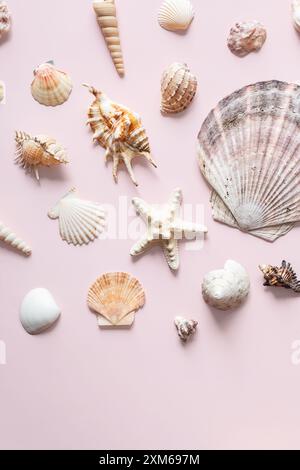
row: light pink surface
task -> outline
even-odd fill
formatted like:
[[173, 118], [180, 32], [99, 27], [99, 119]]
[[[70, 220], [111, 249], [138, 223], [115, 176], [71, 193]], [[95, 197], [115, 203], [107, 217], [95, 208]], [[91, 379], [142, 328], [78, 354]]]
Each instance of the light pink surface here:
[[[216, 223], [211, 218], [208, 189], [199, 172], [196, 159], [196, 137], [204, 118], [218, 100], [241, 86], [264, 79], [299, 80], [300, 38], [292, 27], [289, 0], [225, 0], [193, 0], [196, 10], [195, 20], [186, 35], [173, 34], [158, 27], [156, 16], [160, 0], [116, 0], [118, 11], [126, 71], [125, 79], [118, 78], [95, 20], [90, 0], [51, 0], [9, 0], [13, 23], [11, 36], [0, 44], [1, 78], [7, 85], [7, 104], [0, 107], [0, 127], [1, 131], [0, 216], [33, 246], [33, 257], [26, 259], [1, 246], [0, 284], [1, 288], [0, 336], [7, 346], [7, 365], [0, 368], [0, 448], [46, 448], [93, 449], [300, 448], [300, 367], [291, 366], [291, 343], [300, 337], [300, 299], [291, 293], [264, 289], [257, 265], [261, 263], [279, 263], [283, 257], [292, 262], [300, 273], [299, 227], [272, 245]], [[210, 232], [201, 252], [188, 252], [181, 243], [181, 267], [177, 276], [171, 273], [160, 251], [155, 250], [135, 262], [128, 256], [132, 241], [97, 241], [85, 248], [68, 247], [59, 237], [57, 223], [48, 219], [46, 214], [60, 196], [74, 185], [89, 199], [116, 204], [120, 195], [140, 196], [151, 202], [164, 202], [173, 188], [181, 186], [186, 203], [205, 203], [205, 220]], [[100, 87], [112, 97], [141, 114], [152, 144], [153, 154], [159, 165], [157, 172], [144, 163], [134, 166], [141, 187], [136, 191], [125, 172], [121, 171], [118, 186], [112, 181], [111, 166], [105, 169], [103, 149], [93, 146], [90, 132], [84, 125], [91, 97], [81, 85], [84, 81]], [[86, 305], [87, 288], [101, 273], [115, 270], [129, 271], [141, 280], [147, 292], [147, 305], [140, 311], [132, 331], [101, 331]], [[246, 304], [236, 312], [226, 314], [212, 310], [204, 304], [201, 294], [201, 280], [208, 270], [221, 267], [228, 257], [239, 261], [248, 269], [252, 284], [251, 294]], [[40, 186], [13, 163], [15, 129], [54, 136], [68, 148], [72, 164], [60, 171], [43, 170]], [[188, 112], [178, 117], [164, 118], [159, 113], [161, 72], [173, 61], [186, 62], [199, 79], [199, 94]], [[18, 313], [21, 300], [30, 289], [41, 286], [49, 288], [64, 311], [56, 329], [37, 337], [28, 336], [19, 324]], [[74, 90], [67, 104], [54, 109], [43, 108], [31, 98], [30, 89], [33, 68], [51, 58], [74, 79]], [[227, 34], [233, 22], [245, 19], [258, 19], [268, 27], [268, 40], [260, 53], [238, 60], [226, 47]], [[185, 347], [180, 344], [172, 323], [177, 314], [197, 319], [200, 325], [197, 337]]]

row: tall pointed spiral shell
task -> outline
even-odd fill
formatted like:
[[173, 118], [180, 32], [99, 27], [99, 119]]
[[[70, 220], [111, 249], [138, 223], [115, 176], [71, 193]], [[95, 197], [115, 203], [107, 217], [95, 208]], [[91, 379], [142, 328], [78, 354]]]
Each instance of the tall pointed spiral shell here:
[[30, 256], [32, 251], [30, 247], [19, 237], [8, 227], [0, 221], [0, 240], [7, 244], [11, 246], [22, 253], [26, 256]]
[[0, 1], [0, 39], [2, 35], [7, 33], [10, 29], [11, 23], [11, 19], [10, 14], [7, 5], [8, 4], [4, 1]]
[[247, 86], [222, 100], [209, 115], [202, 126], [198, 139], [198, 152], [200, 167], [203, 175], [213, 189], [211, 201], [214, 219], [269, 241], [274, 241], [280, 236], [286, 234], [300, 218], [300, 87], [295, 84], [290, 84], [274, 80]]
[[121, 47], [119, 31], [117, 18], [116, 11], [115, 0], [94, 0], [93, 3], [94, 10], [97, 17], [97, 20], [100, 27], [113, 61], [116, 69], [119, 75], [122, 76], [125, 74], [124, 67], [123, 56]]
[[190, 0], [165, 0], [162, 4], [159, 10], [158, 15], [158, 21], [161, 27], [167, 30], [172, 31], [184, 31], [188, 29], [195, 15], [194, 8]]
[[22, 131], [17, 131], [15, 139], [17, 146], [16, 157], [15, 162], [24, 169], [28, 173], [33, 173], [38, 181], [39, 179], [39, 175], [38, 168], [40, 165], [45, 166], [56, 166], [63, 163], [68, 163], [68, 159], [64, 147], [54, 139], [44, 135], [41, 135], [34, 137]]
[[126, 318], [131, 315], [129, 325], [133, 320], [132, 315], [139, 309], [143, 307], [145, 302], [145, 294], [142, 286], [138, 280], [127, 273], [119, 272], [105, 274], [98, 278], [88, 291], [88, 306], [98, 314], [106, 319], [108, 323], [114, 326], [119, 326], [126, 325]]
[[33, 98], [41, 104], [47, 106], [52, 106], [54, 107], [62, 104], [67, 101], [72, 91], [73, 86], [71, 79], [68, 74], [57, 69], [53, 63], [54, 62], [48, 62], [40, 65], [34, 72], [34, 79], [31, 85], [31, 90]]
[[190, 105], [194, 98], [197, 90], [197, 79], [190, 71], [186, 64], [174, 63], [164, 71], [161, 81], [161, 92], [162, 96], [161, 105], [161, 111], [165, 114], [174, 114], [182, 112]]

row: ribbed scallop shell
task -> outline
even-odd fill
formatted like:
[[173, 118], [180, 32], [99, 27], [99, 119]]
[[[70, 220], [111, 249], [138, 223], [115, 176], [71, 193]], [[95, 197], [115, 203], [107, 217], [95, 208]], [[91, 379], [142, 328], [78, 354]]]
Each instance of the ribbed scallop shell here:
[[287, 233], [300, 218], [300, 89], [298, 85], [275, 81], [269, 81], [247, 86], [222, 100], [206, 119], [199, 134], [198, 152], [200, 165], [203, 175], [213, 188], [212, 205], [214, 219], [269, 241], [273, 241]]
[[79, 197], [74, 187], [68, 192], [48, 214], [51, 219], [59, 219], [59, 228], [61, 238], [69, 244], [78, 245], [89, 244], [90, 242], [95, 240], [104, 229], [105, 223], [105, 213], [99, 204], [81, 199]]
[[72, 82], [68, 74], [57, 69], [52, 62], [46, 62], [48, 63], [41, 64], [34, 72], [35, 77], [31, 85], [31, 90], [33, 98], [41, 104], [47, 106], [55, 106], [60, 105], [67, 101], [71, 93], [73, 87]]
[[39, 175], [38, 168], [40, 165], [45, 166], [56, 166], [63, 163], [68, 163], [66, 152], [63, 146], [54, 139], [44, 135], [41, 135], [34, 137], [22, 131], [17, 131], [15, 136], [17, 147], [15, 162], [24, 169], [28, 173], [33, 173], [38, 181], [39, 179]]
[[158, 13], [158, 21], [161, 27], [167, 30], [172, 31], [184, 31], [188, 29], [194, 17], [195, 12], [192, 3], [188, 0], [165, 0], [161, 6]]
[[300, 0], [293, 0], [292, 3], [292, 17], [294, 26], [297, 31], [300, 32]]
[[250, 283], [249, 276], [243, 267], [237, 262], [230, 260], [225, 263], [224, 269], [212, 271], [205, 276], [202, 285], [202, 291], [203, 297], [206, 303], [215, 308], [222, 310], [227, 310], [238, 307], [248, 295], [250, 288]]
[[[128, 326], [132, 324], [134, 319], [134, 315], [136, 311], [144, 306], [145, 300], [145, 294], [142, 286], [137, 279], [126, 273], [120, 272], [114, 273], [107, 273], [98, 278], [88, 291], [88, 306], [100, 315], [99, 322], [100, 326]], [[102, 317], [107, 321], [103, 322]]]
[[11, 22], [10, 14], [6, 3], [5, 1], [0, 1], [0, 39], [2, 35], [7, 33], [10, 30]]
[[186, 64], [174, 63], [164, 71], [161, 82], [161, 95], [162, 93], [161, 110], [163, 114], [174, 114], [182, 112], [190, 105], [194, 98], [197, 90], [197, 79], [190, 71]]

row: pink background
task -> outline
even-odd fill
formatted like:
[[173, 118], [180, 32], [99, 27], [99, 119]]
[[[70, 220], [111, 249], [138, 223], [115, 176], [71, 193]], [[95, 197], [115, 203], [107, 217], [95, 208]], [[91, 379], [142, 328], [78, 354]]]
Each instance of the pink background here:
[[[1, 217], [33, 246], [33, 256], [28, 260], [1, 246], [0, 284], [1, 288], [0, 337], [7, 344], [7, 366], [0, 366], [0, 448], [138, 449], [247, 448], [300, 448], [300, 368], [291, 365], [291, 343], [300, 337], [300, 302], [294, 293], [264, 289], [257, 265], [261, 263], [280, 263], [282, 257], [292, 262], [300, 272], [298, 227], [273, 245], [216, 223], [211, 218], [208, 189], [199, 172], [196, 157], [196, 137], [204, 118], [218, 100], [241, 86], [264, 79], [299, 80], [300, 40], [291, 23], [289, 0], [225, 0], [193, 0], [196, 10], [195, 20], [185, 36], [161, 30], [156, 21], [160, 0], [116, 0], [127, 76], [122, 80], [118, 78], [95, 20], [90, 0], [51, 0], [8, 0], [13, 16], [12, 33], [0, 46], [1, 78], [7, 85], [7, 104], [0, 107], [1, 134], [0, 145], [1, 164], [0, 183]], [[171, 274], [160, 250], [155, 250], [135, 262], [128, 256], [132, 241], [98, 241], [84, 248], [69, 247], [59, 237], [57, 223], [47, 219], [47, 211], [74, 184], [87, 199], [117, 205], [119, 196], [141, 196], [150, 202], [165, 202], [171, 190], [178, 186], [182, 188], [185, 202], [205, 205], [205, 219], [209, 232], [204, 249], [196, 253], [185, 250], [185, 243], [181, 243], [181, 266], [178, 275]], [[140, 113], [148, 133], [159, 170], [138, 162], [134, 168], [141, 187], [137, 190], [122, 170], [117, 187], [112, 180], [111, 165], [105, 169], [103, 149], [92, 145], [91, 133], [84, 125], [91, 97], [81, 85], [85, 81], [102, 89], [113, 98]], [[87, 288], [101, 273], [123, 269], [138, 277], [146, 288], [147, 302], [131, 331], [101, 331], [86, 304]], [[217, 312], [206, 306], [201, 297], [201, 280], [208, 270], [221, 267], [228, 258], [236, 259], [248, 269], [252, 284], [251, 295], [243, 307], [232, 313]], [[43, 170], [40, 186], [13, 163], [15, 129], [54, 136], [67, 147], [72, 163], [61, 170]], [[161, 72], [173, 61], [186, 62], [199, 79], [199, 93], [187, 113], [174, 118], [163, 118], [159, 112]], [[30, 289], [41, 286], [50, 289], [64, 312], [55, 329], [37, 337], [28, 336], [19, 324], [18, 313], [21, 300]], [[32, 99], [30, 89], [33, 68], [49, 58], [73, 77], [74, 89], [70, 99], [65, 105], [52, 109], [41, 106]], [[268, 40], [261, 52], [238, 60], [226, 48], [227, 34], [234, 21], [257, 18], [268, 27]], [[199, 320], [199, 333], [185, 348], [179, 341], [172, 323], [178, 313]]]

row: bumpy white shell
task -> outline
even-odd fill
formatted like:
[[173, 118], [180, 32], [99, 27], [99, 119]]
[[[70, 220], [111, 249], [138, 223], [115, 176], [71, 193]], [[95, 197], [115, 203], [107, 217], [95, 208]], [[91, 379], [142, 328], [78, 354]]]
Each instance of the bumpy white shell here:
[[185, 343], [189, 338], [195, 334], [198, 324], [198, 322], [194, 320], [188, 320], [180, 316], [177, 316], [174, 321], [178, 334], [179, 338]]
[[202, 173], [213, 189], [211, 202], [214, 219], [225, 224], [272, 242], [288, 232], [300, 218], [300, 86], [273, 80], [247, 86], [222, 100], [209, 115], [202, 126], [199, 136], [198, 155]]
[[5, 100], [6, 93], [5, 86], [4, 82], [0, 82], [0, 104], [4, 104]]
[[186, 64], [174, 63], [164, 71], [161, 81], [161, 92], [162, 96], [161, 105], [161, 112], [165, 114], [172, 114], [179, 113], [188, 108], [195, 96], [197, 89], [197, 79], [190, 71]]
[[188, 0], [165, 0], [161, 6], [158, 13], [158, 21], [161, 27], [167, 30], [172, 31], [184, 31], [188, 29], [194, 17], [195, 12], [192, 3]]
[[230, 34], [228, 38], [228, 46], [232, 53], [240, 57], [243, 57], [249, 54], [249, 53], [257, 51], [261, 49], [265, 42], [267, 37], [267, 33], [265, 28], [262, 24], [257, 21], [252, 21], [248, 22], [236, 23], [234, 27], [231, 29]]
[[10, 13], [9, 13], [7, 5], [5, 1], [0, 1], [0, 39], [2, 35], [7, 33], [10, 29], [11, 23]]
[[250, 288], [250, 282], [248, 274], [242, 266], [235, 261], [229, 260], [226, 263], [223, 269], [213, 271], [207, 274], [204, 278], [202, 286], [202, 292], [205, 302], [211, 306], [221, 310], [227, 310], [238, 307], [248, 295]]
[[292, 17], [294, 26], [297, 31], [300, 32], [300, 0], [293, 0], [292, 3]]
[[46, 289], [42, 288], [38, 288], [30, 291], [25, 297], [21, 305], [20, 314], [20, 320], [22, 325], [27, 332], [32, 335], [38, 334], [53, 326], [61, 315], [61, 310], [57, 305], [51, 293]]
[[81, 199], [79, 197], [74, 187], [68, 192], [48, 214], [51, 219], [59, 219], [59, 227], [61, 238], [69, 244], [78, 245], [88, 244], [96, 239], [104, 229], [105, 225], [105, 213], [99, 204]]
[[71, 79], [68, 74], [57, 69], [54, 64], [50, 61], [39, 66], [34, 72], [35, 77], [31, 85], [31, 90], [33, 98], [41, 104], [47, 106], [57, 106], [62, 104], [67, 101], [71, 93], [73, 87]]

